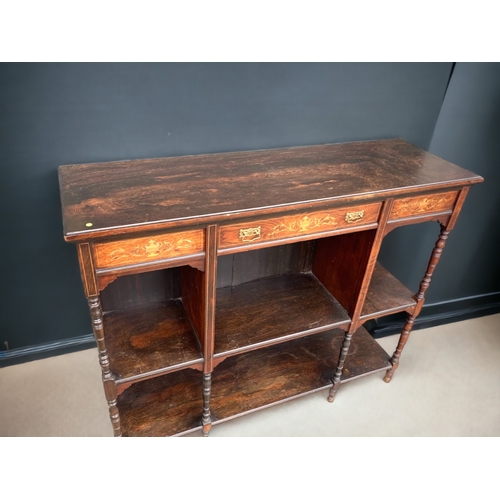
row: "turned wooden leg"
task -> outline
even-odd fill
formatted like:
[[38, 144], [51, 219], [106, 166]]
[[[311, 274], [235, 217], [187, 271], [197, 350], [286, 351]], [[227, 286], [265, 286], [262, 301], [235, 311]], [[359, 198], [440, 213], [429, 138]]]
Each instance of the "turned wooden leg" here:
[[117, 396], [116, 385], [114, 380], [105, 380], [103, 375], [103, 381], [104, 389], [109, 408], [109, 412], [113, 430], [115, 437], [121, 437], [121, 429], [119, 411], [117, 405]]
[[210, 403], [211, 387], [211, 373], [205, 373], [203, 376], [203, 404], [202, 423], [203, 427], [202, 432], [205, 437], [209, 434], [211, 427]]
[[407, 321], [403, 329], [396, 349], [390, 361], [393, 366], [387, 371], [383, 380], [388, 384], [391, 380], [393, 375], [399, 364], [399, 359], [401, 355], [403, 349], [407, 341], [415, 320], [415, 317], [412, 315], [408, 315]]
[[328, 398], [328, 402], [333, 402], [339, 387], [340, 387], [342, 371], [344, 364], [345, 360], [347, 356], [353, 333], [349, 331], [346, 334], [343, 341], [340, 354], [339, 359], [333, 380], [333, 385], [330, 390]]
[[115, 380], [110, 368], [110, 363], [108, 354], [105, 346], [103, 324], [101, 304], [98, 296], [88, 297], [88, 301], [92, 322], [92, 326], [98, 348], [98, 354], [102, 372], [102, 378], [105, 394], [109, 407], [110, 418], [115, 436], [121, 436], [121, 429], [119, 413], [117, 405], [117, 396]]
[[441, 224], [441, 231], [430, 258], [426, 272], [421, 282], [417, 293], [414, 298], [417, 304], [413, 313], [408, 315], [407, 321], [403, 329], [396, 349], [390, 361], [392, 366], [386, 373], [384, 380], [387, 383], [391, 381], [393, 375], [399, 364], [399, 360], [403, 349], [407, 341], [416, 318], [420, 312], [423, 305], [426, 291], [430, 284], [433, 273], [440, 258], [449, 234], [445, 227]]

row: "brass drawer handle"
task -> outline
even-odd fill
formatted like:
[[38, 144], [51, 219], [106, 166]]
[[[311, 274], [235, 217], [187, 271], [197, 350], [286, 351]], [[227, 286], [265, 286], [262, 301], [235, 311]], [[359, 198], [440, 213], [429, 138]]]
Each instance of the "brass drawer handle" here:
[[360, 210], [362, 211], [351, 212], [347, 212], [345, 216], [345, 221], [348, 223], [352, 223], [360, 221], [363, 217], [364, 215], [364, 210]]
[[249, 242], [254, 241], [260, 238], [261, 236], [261, 226], [257, 226], [259, 227], [244, 229], [240, 229], [239, 232], [239, 238], [244, 242]]

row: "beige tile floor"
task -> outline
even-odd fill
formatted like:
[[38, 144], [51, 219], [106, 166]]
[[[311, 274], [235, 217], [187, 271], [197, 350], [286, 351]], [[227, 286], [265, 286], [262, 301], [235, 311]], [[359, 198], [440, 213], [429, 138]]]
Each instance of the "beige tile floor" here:
[[[500, 314], [413, 332], [408, 342], [399, 368], [390, 384], [385, 384], [380, 373], [342, 385], [333, 405], [326, 402], [327, 390], [212, 427], [211, 437], [248, 436], [351, 436], [500, 436]], [[112, 436], [101, 380], [96, 350], [83, 351], [0, 369], [0, 436]], [[378, 341], [391, 354], [398, 338], [391, 335]]]

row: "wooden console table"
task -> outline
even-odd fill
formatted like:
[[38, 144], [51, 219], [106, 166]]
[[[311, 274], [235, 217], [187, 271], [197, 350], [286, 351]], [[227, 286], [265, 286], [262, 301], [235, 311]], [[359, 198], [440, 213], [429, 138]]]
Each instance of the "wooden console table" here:
[[[328, 401], [332, 401], [341, 383], [384, 370], [386, 383], [392, 378], [413, 323], [424, 302], [424, 294], [471, 185], [484, 179], [399, 139], [387, 140], [258, 151], [62, 166], [59, 170], [65, 240], [76, 243], [85, 293], [88, 300], [112, 425], [116, 436], [155, 436], [180, 435], [200, 428], [206, 436], [211, 426], [241, 415], [329, 387]], [[414, 295], [376, 261], [384, 235], [396, 227], [425, 221], [438, 221], [441, 230], [418, 290]], [[406, 310], [408, 318], [393, 356], [386, 354], [362, 326], [367, 320]]]

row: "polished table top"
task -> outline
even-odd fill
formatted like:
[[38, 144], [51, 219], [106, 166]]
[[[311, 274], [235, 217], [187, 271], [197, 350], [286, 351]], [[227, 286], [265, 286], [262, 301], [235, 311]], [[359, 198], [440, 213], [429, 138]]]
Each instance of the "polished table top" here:
[[65, 238], [69, 241], [95, 238], [103, 235], [131, 233], [148, 229], [160, 229], [216, 222], [250, 216], [254, 214], [265, 215], [303, 207], [312, 208], [341, 203], [346, 203], [463, 186], [481, 182], [481, 177], [433, 155], [401, 139], [372, 141], [231, 153], [227, 153], [61, 166], [59, 170]]

